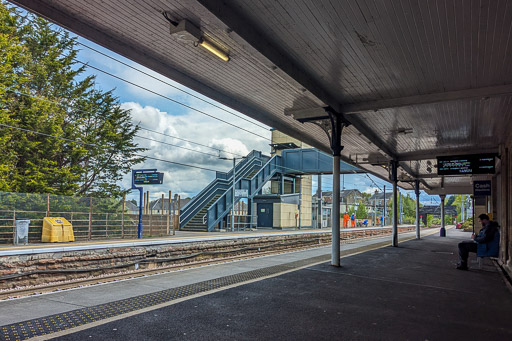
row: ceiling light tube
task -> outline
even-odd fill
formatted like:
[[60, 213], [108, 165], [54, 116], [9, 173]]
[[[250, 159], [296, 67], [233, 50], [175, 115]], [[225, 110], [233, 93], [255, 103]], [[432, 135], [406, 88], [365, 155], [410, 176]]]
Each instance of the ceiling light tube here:
[[212, 53], [221, 59], [227, 62], [227, 61], [231, 60], [230, 59], [229, 55], [222, 51], [211, 43], [206, 40], [202, 39], [201, 40], [199, 43], [199, 45]]

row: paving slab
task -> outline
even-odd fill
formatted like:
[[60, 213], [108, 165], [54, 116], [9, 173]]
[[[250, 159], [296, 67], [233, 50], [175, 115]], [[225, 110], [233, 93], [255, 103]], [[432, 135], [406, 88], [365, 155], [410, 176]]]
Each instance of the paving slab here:
[[398, 248], [388, 247], [343, 258], [343, 267], [335, 268], [325, 263], [259, 281], [253, 282], [91, 328], [57, 338], [59, 340], [160, 340], [169, 339], [192, 340], [260, 340], [264, 339], [299, 340], [512, 340], [512, 295], [497, 270], [492, 267], [463, 271], [455, 270], [457, 243], [469, 235], [449, 230], [447, 239], [429, 235], [421, 240], [402, 243]]
[[[37, 296], [4, 301], [0, 301], [0, 312], [6, 312], [11, 310], [23, 313], [17, 314], [0, 313], [0, 326], [73, 310], [82, 307], [88, 307], [172, 288], [183, 286], [257, 269], [260, 269], [329, 254], [331, 250], [330, 245], [311, 249], [287, 252], [275, 255], [271, 255], [244, 260], [230, 262], [149, 276], [64, 291], [45, 294]], [[389, 241], [389, 235], [380, 238], [361, 240], [354, 240], [342, 245], [342, 251]], [[399, 235], [403, 238], [413, 236], [412, 232]]]

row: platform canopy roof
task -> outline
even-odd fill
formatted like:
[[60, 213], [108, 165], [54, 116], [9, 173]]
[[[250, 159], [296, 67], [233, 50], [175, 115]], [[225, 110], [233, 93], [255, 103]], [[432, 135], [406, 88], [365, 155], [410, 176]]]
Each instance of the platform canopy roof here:
[[[443, 0], [292, 0], [175, 0], [171, 1], [143, 0], [108, 1], [102, 0], [18, 0], [13, 2], [41, 15], [86, 38], [108, 48], [251, 117], [325, 151], [329, 151], [329, 139], [319, 127], [311, 123], [302, 124], [287, 113], [312, 110], [328, 106], [344, 114], [351, 124], [343, 133], [343, 159], [388, 180], [388, 170], [381, 163], [391, 159], [400, 161], [399, 176], [402, 180], [421, 179], [423, 188], [432, 193], [470, 193], [470, 177], [439, 177], [427, 163], [435, 165], [435, 157], [441, 155], [496, 152], [510, 135], [512, 104], [512, 2], [496, 0], [447, 1]], [[170, 34], [170, 22], [162, 16], [164, 11], [174, 23], [186, 18], [201, 30], [203, 36], [230, 56], [226, 63], [204, 49], [179, 40]], [[400, 182], [401, 187], [412, 188], [409, 182]]]

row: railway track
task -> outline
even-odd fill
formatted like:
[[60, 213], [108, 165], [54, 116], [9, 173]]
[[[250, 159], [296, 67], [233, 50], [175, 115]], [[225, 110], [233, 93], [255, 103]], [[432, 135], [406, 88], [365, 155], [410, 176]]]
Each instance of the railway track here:
[[176, 264], [149, 269], [130, 270], [120, 273], [96, 276], [92, 278], [79, 279], [60, 282], [49, 283], [44, 285], [0, 291], [0, 300], [4, 300], [29, 296], [36, 296], [45, 293], [53, 292], [112, 282], [129, 279], [133, 279], [158, 274], [217, 264], [266, 256], [267, 255], [274, 255], [320, 247], [328, 245], [325, 243], [303, 247], [299, 247], [291, 249], [272, 251], [262, 251], [233, 256], [229, 256], [200, 261], [190, 262], [182, 264]]
[[[330, 241], [322, 242], [319, 239], [317, 243], [304, 246], [275, 250], [264, 251], [258, 250], [254, 252], [231, 256], [219, 257], [211, 259], [195, 261], [178, 264], [167, 265], [149, 269], [128, 270], [121, 273], [105, 274], [93, 277], [49, 283], [44, 285], [17, 288], [0, 291], [0, 300], [5, 300], [29, 296], [36, 296], [45, 293], [67, 290], [119, 281], [145, 277], [152, 275], [165, 273], [199, 267], [261, 257], [269, 255], [275, 255], [321, 247], [330, 245]], [[342, 240], [340, 244], [349, 244], [364, 240], [377, 239], [382, 238], [383, 235], [358, 238], [354, 238]], [[414, 237], [400, 239], [403, 241], [414, 239]]]

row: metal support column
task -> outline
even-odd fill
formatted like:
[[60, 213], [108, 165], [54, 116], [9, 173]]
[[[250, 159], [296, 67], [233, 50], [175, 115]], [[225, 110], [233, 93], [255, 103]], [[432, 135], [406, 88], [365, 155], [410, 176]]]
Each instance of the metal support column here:
[[233, 175], [232, 202], [231, 227], [231, 231], [234, 231], [234, 227], [235, 203], [235, 195], [236, 175], [236, 159], [234, 156], [233, 161]]
[[298, 219], [298, 229], [300, 230], [302, 226], [301, 216], [302, 214], [302, 181], [303, 179], [301, 175], [299, 175], [299, 182], [300, 180], [299, 187], [299, 201], [298, 210], [299, 214]]
[[[252, 200], [253, 199], [248, 198], [247, 203], [247, 214], [249, 221], [247, 225], [247, 220], [243, 220], [245, 221], [244, 227], [248, 225], [249, 226], [249, 230], [252, 230], [253, 224], [252, 205], [253, 205]], [[245, 231], [245, 228], [244, 229]]]
[[440, 195], [441, 203], [441, 223], [440, 236], [442, 237], [446, 237], [445, 220], [445, 195]]
[[382, 223], [381, 221], [383, 228], [386, 224], [386, 222], [387, 216], [386, 218], [387, 213], [387, 209], [386, 194], [386, 187], [384, 184], [383, 189], [384, 198], [383, 196], [384, 201], [383, 212], [383, 216]]
[[419, 199], [420, 193], [420, 181], [416, 179], [415, 184], [416, 204], [416, 239], [420, 239], [420, 213], [419, 215], [420, 203]]
[[333, 155], [333, 180], [332, 203], [332, 246], [331, 265], [336, 266], [340, 266], [340, 155]]
[[336, 112], [330, 108], [325, 108], [327, 115], [328, 113], [328, 118], [321, 123], [315, 123], [323, 129], [329, 137], [331, 150], [333, 155], [333, 164], [332, 215], [332, 226], [331, 265], [339, 267], [340, 265], [340, 158], [343, 147], [341, 144], [342, 129], [350, 124], [344, 119], [343, 114], [341, 114]]
[[322, 228], [323, 215], [322, 214], [322, 176], [323, 175], [319, 174], [317, 180], [317, 204], [318, 202], [317, 209], [317, 214], [318, 228]]
[[336, 266], [340, 266], [340, 158], [343, 147], [341, 144], [342, 129], [350, 124], [344, 117], [342, 113], [336, 112], [332, 107], [325, 107], [324, 109], [326, 115], [296, 118], [299, 122], [303, 123], [310, 122], [320, 127], [328, 136], [333, 157], [333, 187], [332, 210], [332, 246], [331, 265]]
[[460, 221], [463, 222], [465, 221], [465, 197], [467, 196], [463, 195], [462, 194], [461, 207], [461, 212]]
[[397, 197], [398, 192], [397, 168], [398, 164], [397, 161], [391, 161], [391, 173], [393, 189], [393, 197], [392, 201], [393, 215], [392, 238], [392, 246], [397, 247], [398, 245], [398, 195]]
[[374, 200], [374, 213], [373, 226], [376, 226], [377, 212], [377, 207], [376, 203], [378, 191], [376, 190], [375, 189]]

